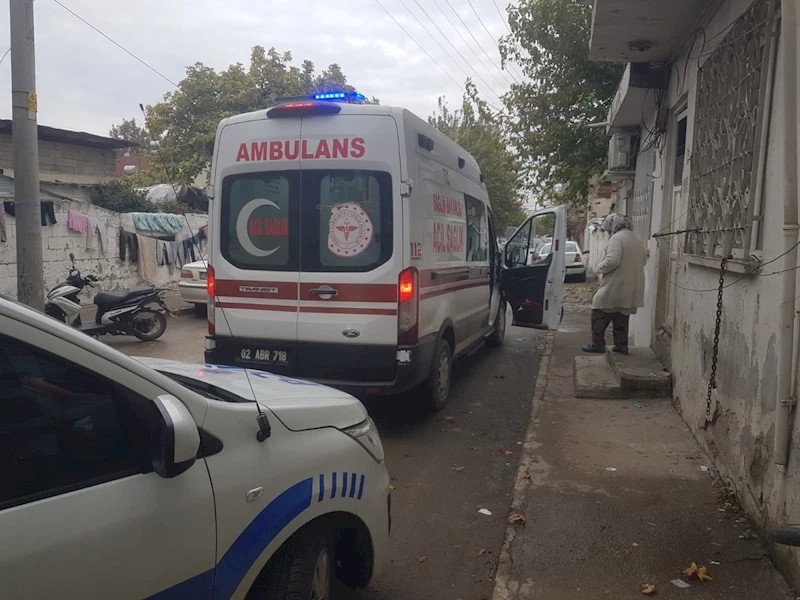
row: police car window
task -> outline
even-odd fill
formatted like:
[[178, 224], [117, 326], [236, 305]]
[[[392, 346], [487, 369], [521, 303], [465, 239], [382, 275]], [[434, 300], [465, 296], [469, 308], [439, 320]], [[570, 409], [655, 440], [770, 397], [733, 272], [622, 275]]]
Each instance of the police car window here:
[[62, 359], [49, 355], [11, 338], [0, 336], [0, 482], [0, 509], [151, 470], [146, 399], [126, 397], [115, 384]]
[[489, 233], [487, 213], [485, 204], [473, 197], [465, 194], [465, 203], [467, 215], [467, 261], [476, 262], [483, 262], [488, 261], [489, 255]]
[[[338, 171], [304, 171], [302, 185], [303, 204], [302, 223], [302, 271], [367, 271], [375, 268], [389, 259], [392, 253], [392, 205], [391, 177], [387, 173], [367, 171], [342, 170]], [[305, 235], [311, 231], [315, 235]]]
[[297, 261], [293, 239], [297, 237], [295, 232], [298, 226], [298, 208], [296, 198], [299, 193], [299, 175], [295, 172], [261, 172], [226, 177], [223, 183], [221, 206], [221, 253], [230, 263], [241, 268], [271, 270], [297, 270]]

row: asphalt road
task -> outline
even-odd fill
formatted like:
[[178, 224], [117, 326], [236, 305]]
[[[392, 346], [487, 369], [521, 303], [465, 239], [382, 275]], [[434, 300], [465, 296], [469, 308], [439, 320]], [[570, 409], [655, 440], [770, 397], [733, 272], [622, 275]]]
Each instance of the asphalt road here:
[[[414, 408], [414, 393], [367, 403], [368, 408], [378, 425], [384, 443], [393, 489], [393, 527], [389, 561], [368, 590], [351, 594], [347, 600], [487, 600], [491, 598], [496, 561], [502, 543], [521, 446], [528, 420], [544, 336], [543, 332], [508, 326], [504, 347], [492, 350], [484, 348], [457, 364], [451, 402], [442, 413], [431, 415]], [[205, 318], [186, 316], [169, 320], [167, 333], [159, 341], [146, 343], [129, 338], [104, 336], [101, 340], [133, 356], [153, 356], [188, 361], [202, 361]], [[478, 513], [479, 509], [491, 510], [491, 517]]]

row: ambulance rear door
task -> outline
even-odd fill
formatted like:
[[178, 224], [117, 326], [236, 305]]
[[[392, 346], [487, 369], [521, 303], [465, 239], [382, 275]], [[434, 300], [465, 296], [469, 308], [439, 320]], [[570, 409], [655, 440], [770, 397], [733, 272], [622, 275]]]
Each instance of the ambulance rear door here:
[[300, 160], [302, 172], [301, 243], [297, 355], [299, 370], [306, 376], [322, 379], [370, 381], [391, 381], [395, 378], [398, 340], [398, 284], [403, 262], [402, 207], [400, 200], [401, 167], [397, 123], [389, 114], [345, 114], [303, 117], [301, 134], [303, 151]]
[[218, 199], [212, 203], [212, 235], [210, 260], [216, 295], [210, 318], [215, 330], [218, 362], [289, 372], [293, 370], [296, 359], [299, 272], [300, 268], [300, 202], [301, 194], [300, 155], [300, 119], [264, 119], [229, 123], [224, 126], [217, 143], [215, 183]]

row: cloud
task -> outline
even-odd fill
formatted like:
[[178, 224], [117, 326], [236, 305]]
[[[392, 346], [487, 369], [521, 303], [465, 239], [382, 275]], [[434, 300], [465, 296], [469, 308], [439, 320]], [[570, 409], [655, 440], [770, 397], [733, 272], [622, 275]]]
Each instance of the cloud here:
[[[467, 3], [449, 0], [379, 0], [448, 73], [444, 74], [381, 8], [377, 0], [353, 0], [335, 5], [324, 0], [271, 0], [265, 3], [241, 0], [140, 0], [120, 3], [101, 0], [59, 0], [172, 81], [180, 81], [187, 65], [199, 62], [221, 70], [236, 62], [248, 64], [251, 48], [256, 45], [291, 51], [296, 64], [309, 58], [319, 70], [338, 62], [350, 83], [367, 96], [378, 96], [383, 104], [405, 106], [425, 119], [435, 109], [437, 97], [444, 95], [453, 103], [459, 99], [468, 73], [493, 105], [508, 87], [506, 77], [498, 73], [499, 55], [494, 40], [490, 39]], [[138, 105], [158, 102], [173, 86], [51, 0], [35, 2], [37, 79], [40, 124], [106, 135], [110, 126], [124, 117], [139, 116]], [[497, 38], [507, 32], [496, 9], [495, 0], [471, 0], [493, 37]], [[0, 66], [0, 118], [11, 117], [10, 56]], [[9, 46], [8, 3], [0, 3], [0, 56]], [[447, 4], [453, 5], [481, 46], [477, 45]], [[442, 30], [443, 36], [420, 9], [421, 5]], [[407, 6], [425, 26], [411, 17]], [[447, 54], [457, 60], [458, 68]]]

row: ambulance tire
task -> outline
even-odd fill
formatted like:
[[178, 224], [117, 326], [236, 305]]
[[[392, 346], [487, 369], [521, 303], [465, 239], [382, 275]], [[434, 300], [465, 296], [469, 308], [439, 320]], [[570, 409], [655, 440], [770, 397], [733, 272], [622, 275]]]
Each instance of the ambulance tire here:
[[495, 327], [493, 331], [486, 341], [489, 347], [501, 347], [504, 341], [506, 330], [506, 321], [507, 305], [505, 301], [501, 301], [498, 311], [497, 317], [495, 321]]
[[246, 600], [331, 600], [331, 596], [335, 577], [335, 568], [334, 545], [325, 529], [307, 528], [302, 529], [286, 542], [272, 558], [248, 594]]
[[437, 344], [435, 352], [430, 376], [427, 383], [427, 399], [430, 407], [433, 411], [438, 412], [445, 408], [449, 400], [452, 386], [453, 356], [453, 351], [449, 341], [445, 336], [441, 336]]

